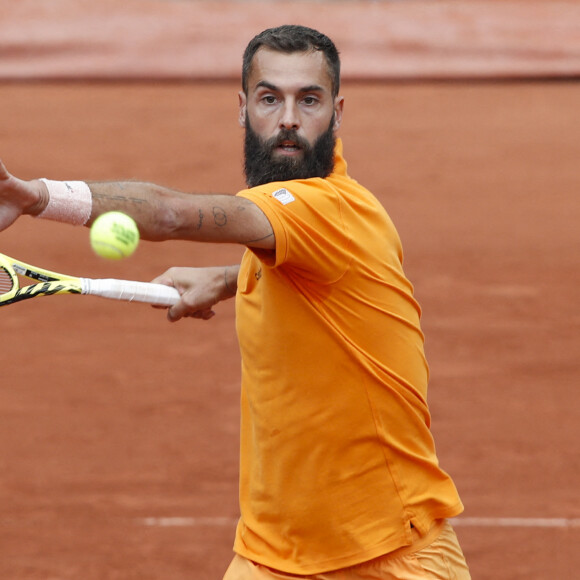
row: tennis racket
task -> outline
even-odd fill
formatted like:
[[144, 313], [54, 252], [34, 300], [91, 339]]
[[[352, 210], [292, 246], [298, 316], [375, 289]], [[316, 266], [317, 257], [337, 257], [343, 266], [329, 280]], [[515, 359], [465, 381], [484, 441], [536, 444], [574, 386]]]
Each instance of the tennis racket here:
[[[179, 292], [174, 288], [161, 284], [113, 279], [96, 279], [72, 277], [36, 267], [14, 259], [0, 253], [0, 307], [40, 296], [48, 296], [58, 294], [80, 294], [97, 296], [117, 300], [142, 302], [162, 306], [171, 306], [179, 300]], [[20, 278], [27, 278], [37, 282], [26, 286], [20, 286]]]

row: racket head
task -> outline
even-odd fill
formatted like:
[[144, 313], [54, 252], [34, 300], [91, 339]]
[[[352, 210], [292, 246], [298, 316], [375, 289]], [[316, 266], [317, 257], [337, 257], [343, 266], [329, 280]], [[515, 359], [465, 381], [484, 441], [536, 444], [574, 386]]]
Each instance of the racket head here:
[[[45, 296], [57, 294], [82, 294], [82, 284], [79, 278], [68, 276], [33, 266], [12, 258], [0, 253], [0, 307], [24, 300], [40, 296]], [[21, 277], [36, 281], [37, 283], [24, 286], [20, 283]]]
[[12, 267], [7, 257], [1, 254], [0, 255], [0, 296], [12, 296], [17, 288], [19, 284], [17, 276]]

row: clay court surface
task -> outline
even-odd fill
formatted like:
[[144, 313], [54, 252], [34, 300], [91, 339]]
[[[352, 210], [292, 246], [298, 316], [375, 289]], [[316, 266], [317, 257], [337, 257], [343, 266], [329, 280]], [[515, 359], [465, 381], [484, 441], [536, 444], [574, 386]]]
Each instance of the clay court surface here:
[[[345, 82], [346, 107], [342, 133], [350, 174], [376, 192], [397, 225], [405, 247], [405, 267], [422, 305], [427, 354], [431, 365], [430, 404], [441, 463], [454, 477], [467, 509], [456, 528], [475, 580], [576, 578], [580, 568], [579, 439], [580, 316], [578, 309], [580, 230], [578, 81]], [[239, 358], [235, 336], [233, 302], [221, 303], [213, 320], [168, 323], [163, 312], [146, 306], [78, 296], [56, 296], [21, 303], [0, 310], [2, 377], [0, 384], [0, 579], [13, 580], [219, 580], [230, 560], [237, 510]], [[150, 180], [187, 191], [233, 193], [243, 187], [241, 164], [242, 131], [237, 124], [237, 81], [215, 82], [33, 82], [0, 84], [0, 157], [19, 178]], [[134, 257], [121, 263], [103, 261], [91, 252], [87, 230], [26, 218], [0, 236], [0, 252], [47, 268], [87, 277], [118, 277], [149, 280], [173, 265], [225, 265], [239, 260], [242, 248], [186, 243], [142, 243]]]

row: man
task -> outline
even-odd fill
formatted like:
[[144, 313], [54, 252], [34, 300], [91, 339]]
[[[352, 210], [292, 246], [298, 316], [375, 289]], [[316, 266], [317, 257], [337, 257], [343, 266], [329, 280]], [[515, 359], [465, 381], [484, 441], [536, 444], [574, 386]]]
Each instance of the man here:
[[344, 99], [339, 96], [340, 62], [334, 43], [316, 31], [296, 25], [267, 30], [253, 39], [245, 50], [238, 116], [245, 131], [245, 169], [248, 188], [235, 196], [184, 194], [146, 183], [96, 183], [17, 180], [0, 165], [0, 228], [8, 227], [21, 213], [87, 226], [104, 211], [121, 210], [134, 217], [145, 240], [179, 239], [243, 244], [247, 247], [241, 265], [224, 268], [172, 268], [155, 280], [178, 288], [182, 299], [167, 311], [172, 322], [187, 316], [210, 319], [216, 303], [236, 295], [237, 329], [242, 356], [242, 399], [240, 484], [241, 516], [235, 537], [235, 555], [224, 580], [291, 578], [394, 578], [405, 580], [433, 578], [466, 579], [470, 574], [448, 519], [463, 511], [453, 482], [439, 467], [429, 427], [430, 417], [426, 402], [428, 367], [424, 356], [419, 307], [403, 271], [400, 239], [386, 212], [373, 195], [348, 176], [337, 131], [342, 121]]

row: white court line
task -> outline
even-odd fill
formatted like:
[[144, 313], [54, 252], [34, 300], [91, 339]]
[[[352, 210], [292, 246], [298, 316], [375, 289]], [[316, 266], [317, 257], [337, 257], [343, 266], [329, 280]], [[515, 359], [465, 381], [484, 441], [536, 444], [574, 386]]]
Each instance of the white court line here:
[[[534, 518], [512, 517], [460, 517], [451, 519], [452, 526], [475, 527], [508, 527], [541, 528], [580, 528], [580, 518]], [[239, 519], [231, 517], [149, 517], [138, 520], [142, 525], [154, 527], [184, 527], [213, 526], [235, 526]]]
[[453, 526], [486, 527], [524, 527], [547, 528], [575, 528], [580, 527], [580, 518], [533, 518], [511, 517], [460, 517], [451, 520]]
[[239, 519], [230, 517], [148, 517], [138, 520], [144, 525], [154, 527], [185, 527], [208, 526], [234, 526]]

